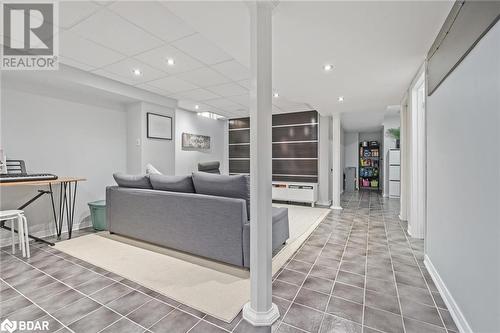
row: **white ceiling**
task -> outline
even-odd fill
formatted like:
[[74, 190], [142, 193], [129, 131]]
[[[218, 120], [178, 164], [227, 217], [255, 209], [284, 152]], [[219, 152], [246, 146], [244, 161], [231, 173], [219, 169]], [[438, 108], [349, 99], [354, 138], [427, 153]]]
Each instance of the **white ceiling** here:
[[[187, 2], [129, 1], [111, 2], [69, 1], [60, 3], [60, 54], [63, 63], [162, 95], [178, 99], [183, 107], [194, 110], [194, 104], [200, 104], [200, 111], [210, 110], [232, 118], [248, 115], [249, 59], [249, 20], [247, 7], [241, 2]], [[399, 103], [404, 92], [421, 63], [452, 5], [452, 1], [416, 2], [320, 2], [303, 1], [299, 2], [281, 2], [275, 10], [273, 25], [273, 85], [281, 96], [273, 100], [273, 113], [316, 109], [322, 113], [345, 112], [383, 112], [388, 105]], [[321, 68], [326, 63], [332, 63], [336, 69], [326, 74]], [[132, 75], [133, 68], [140, 68], [143, 74], [138, 77]], [[170, 57], [176, 61], [174, 66], [168, 66], [165, 60]], [[345, 102], [341, 104], [336, 101], [339, 95], [345, 96]]]

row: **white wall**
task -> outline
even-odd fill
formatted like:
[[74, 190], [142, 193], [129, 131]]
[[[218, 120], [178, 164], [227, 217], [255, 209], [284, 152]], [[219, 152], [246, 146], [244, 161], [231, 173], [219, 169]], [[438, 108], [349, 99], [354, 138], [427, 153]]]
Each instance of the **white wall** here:
[[[175, 161], [175, 175], [185, 175], [197, 170], [197, 165], [199, 162], [214, 161], [219, 161], [221, 164], [221, 173], [228, 174], [228, 160], [227, 149], [228, 145], [227, 138], [228, 140], [227, 120], [215, 120], [200, 116], [193, 112], [177, 109], [176, 112], [176, 130]], [[204, 135], [211, 137], [211, 146], [210, 150], [188, 150], [182, 149], [182, 133], [186, 133]]]
[[[89, 104], [85, 104], [8, 89], [4, 83], [1, 95], [1, 146], [6, 151], [8, 158], [25, 160], [28, 171], [53, 173], [62, 176], [77, 176], [88, 179], [81, 183], [78, 188], [75, 218], [75, 228], [81, 222], [87, 225], [89, 212], [87, 202], [104, 199], [106, 186], [114, 183], [112, 175], [115, 171], [126, 171], [126, 114], [122, 108], [111, 109], [92, 105], [92, 101], [89, 97]], [[39, 235], [53, 234], [54, 224], [49, 196], [44, 196], [25, 210], [29, 222], [30, 232]], [[16, 208], [36, 194], [36, 187], [10, 187], [1, 189], [1, 209], [9, 209]], [[1, 238], [9, 237], [8, 232], [1, 231]]]
[[145, 172], [145, 167], [149, 162], [162, 173], [172, 175], [175, 173], [175, 135], [173, 135], [172, 140], [155, 139], [147, 137], [147, 113], [153, 113], [168, 116], [172, 118], [172, 133], [176, 133], [175, 114], [175, 110], [171, 108], [143, 102], [137, 102], [127, 106], [127, 169], [129, 173], [136, 174]]
[[345, 168], [350, 167], [356, 167], [356, 180], [358, 179], [359, 171], [358, 169], [359, 165], [359, 132], [345, 132], [344, 141], [344, 162], [345, 160], [344, 166]]
[[[388, 115], [384, 117], [383, 128], [383, 151], [384, 165], [383, 163], [384, 171], [384, 175], [389, 175], [389, 164], [388, 153], [390, 149], [396, 148], [396, 140], [391, 136], [387, 134], [388, 129], [396, 128], [400, 127], [400, 115]], [[389, 196], [389, 176], [384, 177], [383, 196]]]
[[497, 151], [500, 137], [500, 26], [498, 22], [428, 99], [427, 117], [427, 222], [426, 247], [427, 255], [459, 309], [474, 332], [500, 332], [500, 219], [499, 214], [500, 192], [500, 156]]

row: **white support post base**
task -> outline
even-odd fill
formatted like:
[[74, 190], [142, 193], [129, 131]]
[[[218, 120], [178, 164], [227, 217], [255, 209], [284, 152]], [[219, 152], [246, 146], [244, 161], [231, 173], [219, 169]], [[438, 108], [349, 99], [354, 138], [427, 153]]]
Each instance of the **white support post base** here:
[[340, 210], [344, 209], [340, 206], [336, 206], [332, 205], [331, 207], [330, 205], [330, 209], [335, 210]]
[[341, 122], [339, 114], [333, 114], [331, 120], [332, 118], [332, 129], [333, 135], [332, 148], [333, 164], [332, 187], [332, 204], [330, 208], [336, 210], [342, 210], [340, 196], [342, 191], [341, 178], [343, 173], [343, 169], [341, 163], [341, 146], [340, 142], [341, 136]]
[[258, 312], [254, 310], [251, 306], [250, 301], [244, 305], [243, 310], [243, 318], [248, 322], [254, 326], [271, 326], [280, 316], [280, 314], [277, 306], [273, 303], [271, 307], [268, 311], [262, 312]]

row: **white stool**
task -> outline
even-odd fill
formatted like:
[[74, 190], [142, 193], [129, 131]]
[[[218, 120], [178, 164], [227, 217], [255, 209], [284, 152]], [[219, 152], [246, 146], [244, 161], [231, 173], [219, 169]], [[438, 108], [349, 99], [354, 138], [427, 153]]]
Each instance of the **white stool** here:
[[19, 249], [22, 251], [23, 257], [27, 257], [30, 258], [30, 254], [28, 232], [27, 220], [24, 215], [24, 211], [20, 210], [9, 210], [5, 211], [0, 211], [0, 220], [11, 221], [12, 248], [13, 255], [15, 252], [15, 243], [16, 239], [14, 230], [15, 224], [16, 219], [18, 223], [18, 231]]

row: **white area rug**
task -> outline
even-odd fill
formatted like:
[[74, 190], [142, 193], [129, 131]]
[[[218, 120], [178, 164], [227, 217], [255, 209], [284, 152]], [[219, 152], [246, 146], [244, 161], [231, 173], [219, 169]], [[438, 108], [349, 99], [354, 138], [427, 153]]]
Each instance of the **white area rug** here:
[[[98, 234], [92, 234], [56, 243], [55, 247], [61, 251], [117, 274], [167, 296], [175, 300], [226, 322], [231, 322], [250, 298], [250, 282], [248, 270], [202, 258], [177, 251], [103, 232]], [[328, 214], [328, 209], [306, 207], [286, 205], [274, 205], [289, 208], [289, 216], [290, 238], [287, 243], [273, 259], [273, 274], [278, 271], [307, 238], [316, 227]]]

